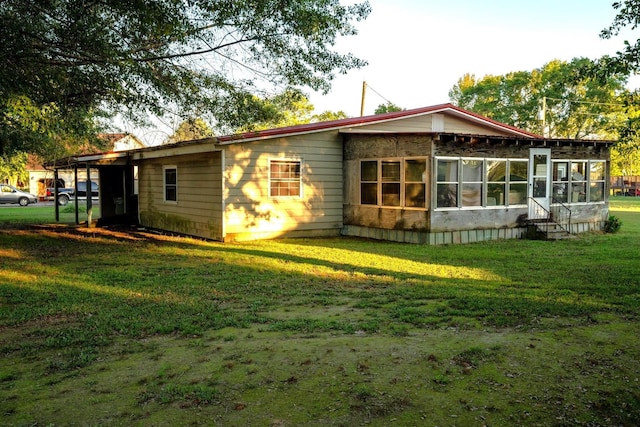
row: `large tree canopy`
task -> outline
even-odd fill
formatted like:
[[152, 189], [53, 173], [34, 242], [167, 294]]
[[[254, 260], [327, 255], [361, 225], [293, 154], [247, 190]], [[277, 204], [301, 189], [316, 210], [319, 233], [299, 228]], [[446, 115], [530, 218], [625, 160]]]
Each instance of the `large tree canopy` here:
[[[613, 71], [630, 74], [636, 72], [640, 72], [640, 38], [634, 42], [624, 41], [624, 48], [614, 56], [605, 56], [600, 59], [598, 68], [601, 75], [606, 75]], [[640, 1], [636, 0], [625, 0], [623, 1], [617, 1], [612, 4], [617, 13], [611, 25], [601, 31], [600, 37], [604, 39], [609, 39], [619, 35], [624, 28], [629, 27], [633, 30], [636, 30], [640, 24]]]
[[363, 61], [350, 54], [339, 53], [332, 48], [339, 37], [356, 34], [354, 22], [366, 18], [370, 10], [368, 2], [344, 6], [337, 0], [254, 0], [246, 1], [224, 0], [30, 0], [2, 0], [0, 6], [0, 154], [18, 149], [42, 152], [67, 140], [94, 133], [95, 118], [100, 112], [117, 113], [139, 118], [148, 113], [161, 115], [169, 109], [185, 117], [194, 117], [208, 114], [214, 117], [218, 126], [233, 129], [261, 119], [261, 104], [253, 102], [255, 92], [270, 86], [300, 86], [326, 91], [335, 75], [365, 65]]
[[585, 58], [577, 58], [569, 62], [554, 60], [535, 70], [513, 72], [500, 76], [488, 75], [479, 80], [468, 74], [462, 77], [449, 93], [452, 102], [462, 107], [494, 119], [535, 133], [562, 138], [609, 137], [613, 124], [620, 119], [620, 114], [623, 110], [620, 97], [625, 94], [626, 74], [610, 73], [604, 82], [591, 78], [582, 71], [595, 65], [592, 60]]
[[315, 112], [315, 107], [310, 102], [306, 94], [297, 89], [289, 88], [282, 92], [270, 97], [262, 98], [254, 97], [253, 103], [261, 105], [266, 114], [264, 119], [247, 125], [236, 130], [239, 132], [246, 132], [318, 122], [342, 119], [347, 117], [346, 113], [342, 111], [327, 111], [317, 114]]

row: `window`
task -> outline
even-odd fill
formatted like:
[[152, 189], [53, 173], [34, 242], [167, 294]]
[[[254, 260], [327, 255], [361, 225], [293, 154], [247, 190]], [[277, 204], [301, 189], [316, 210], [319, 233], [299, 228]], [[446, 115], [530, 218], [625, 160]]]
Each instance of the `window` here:
[[569, 162], [564, 161], [562, 162], [553, 162], [553, 175], [552, 179], [553, 187], [552, 194], [553, 198], [552, 202], [558, 202], [567, 203], [569, 195], [569, 177], [568, 173], [569, 167]]
[[573, 203], [580, 202], [586, 202], [587, 178], [586, 168], [587, 162], [585, 161], [571, 161], [571, 192], [569, 202]]
[[589, 202], [600, 202], [604, 201], [605, 185], [605, 161], [591, 161], [590, 164], [589, 189]]
[[177, 166], [164, 166], [164, 202], [177, 202]]
[[400, 161], [381, 161], [382, 183], [382, 206], [400, 206]]
[[405, 172], [404, 176], [405, 188], [405, 206], [410, 207], [425, 207], [426, 203], [426, 186], [425, 182], [426, 170], [426, 159], [407, 159], [405, 162]]
[[526, 204], [527, 198], [528, 163], [528, 160], [509, 160], [509, 190], [508, 205], [519, 205]]
[[270, 160], [269, 169], [269, 193], [270, 197], [301, 197], [301, 160]]
[[436, 158], [437, 173], [436, 184], [436, 204], [437, 208], [460, 207], [506, 206], [521, 205], [526, 203], [527, 194], [528, 160], [469, 158]]
[[563, 160], [553, 162], [553, 192], [554, 202], [571, 203], [598, 202], [603, 202], [605, 197], [605, 161], [595, 160], [590, 161], [580, 160]]
[[487, 160], [487, 191], [486, 206], [504, 206], [506, 203], [506, 188], [507, 182], [506, 178], [507, 170], [507, 160]]
[[458, 206], [457, 198], [458, 198], [458, 185], [459, 180], [458, 171], [458, 159], [437, 159], [437, 166], [436, 203], [436, 207], [454, 207]]
[[409, 159], [364, 160], [360, 162], [360, 203], [364, 205], [370, 205], [398, 207], [426, 208], [426, 158]]
[[483, 171], [483, 165], [484, 161], [481, 159], [462, 159], [462, 207], [482, 206]]
[[372, 205], [378, 205], [378, 200], [377, 196], [378, 194], [378, 161], [361, 161], [361, 204]]

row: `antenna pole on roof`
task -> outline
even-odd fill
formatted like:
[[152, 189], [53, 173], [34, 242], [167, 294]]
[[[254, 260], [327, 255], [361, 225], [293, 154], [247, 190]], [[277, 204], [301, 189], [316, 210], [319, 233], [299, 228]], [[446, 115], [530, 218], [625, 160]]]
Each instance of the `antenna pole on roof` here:
[[361, 106], [360, 113], [361, 117], [364, 116], [365, 97], [366, 93], [366, 89], [367, 85], [366, 81], [363, 81], [362, 92], [361, 102]]

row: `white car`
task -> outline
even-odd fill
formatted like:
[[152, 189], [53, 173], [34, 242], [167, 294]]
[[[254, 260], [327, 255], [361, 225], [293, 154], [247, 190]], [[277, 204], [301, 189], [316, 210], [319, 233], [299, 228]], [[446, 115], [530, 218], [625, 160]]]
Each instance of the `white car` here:
[[6, 184], [0, 184], [0, 204], [18, 204], [21, 206], [26, 206], [30, 203], [37, 203], [38, 199], [35, 195], [22, 191], [10, 185]]

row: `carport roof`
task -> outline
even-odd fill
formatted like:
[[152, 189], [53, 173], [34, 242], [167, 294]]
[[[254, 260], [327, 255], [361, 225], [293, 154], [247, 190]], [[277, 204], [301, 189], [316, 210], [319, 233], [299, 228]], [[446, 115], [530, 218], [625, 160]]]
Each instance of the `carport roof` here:
[[88, 167], [108, 166], [115, 165], [125, 165], [129, 163], [129, 154], [126, 152], [107, 152], [105, 153], [99, 153], [66, 157], [45, 163], [45, 166], [50, 168], [59, 169], [83, 166]]

